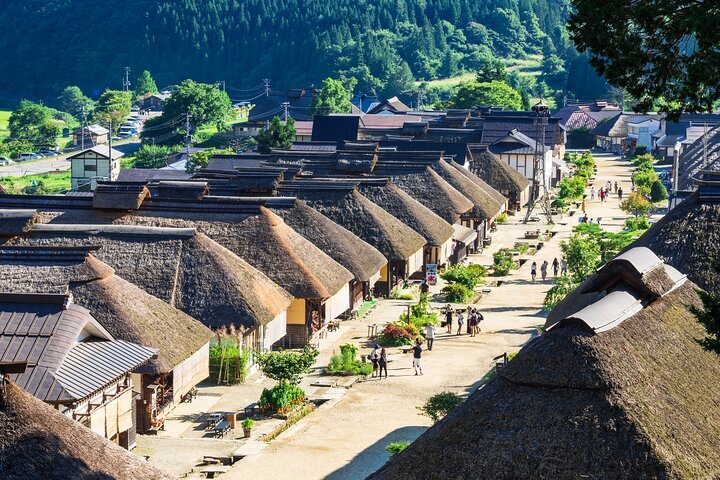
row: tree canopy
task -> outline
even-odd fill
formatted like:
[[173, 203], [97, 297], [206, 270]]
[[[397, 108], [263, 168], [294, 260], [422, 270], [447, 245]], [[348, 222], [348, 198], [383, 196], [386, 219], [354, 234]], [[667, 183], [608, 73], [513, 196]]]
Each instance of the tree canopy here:
[[[352, 106], [351, 102], [352, 96], [352, 90], [347, 88], [340, 80], [330, 78], [324, 80], [319, 94], [314, 97], [311, 109], [311, 115], [326, 115], [332, 113], [350, 113]], [[352, 84], [353, 86], [356, 82], [354, 78]]]
[[137, 78], [136, 82], [136, 86], [134, 91], [135, 97], [141, 97], [147, 94], [157, 93], [158, 89], [156, 84], [151, 74], [148, 70], [144, 70], [141, 75]]
[[184, 117], [186, 113], [190, 113], [192, 125], [198, 126], [211, 124], [217, 126], [221, 130], [225, 128], [227, 119], [232, 111], [232, 103], [227, 93], [220, 90], [217, 86], [198, 82], [189, 79], [183, 81], [173, 92], [171, 96], [166, 100], [163, 108], [162, 121], [170, 121], [179, 117]]
[[261, 153], [270, 153], [272, 149], [288, 150], [292, 147], [292, 143], [296, 135], [295, 120], [290, 116], [284, 124], [277, 115], [273, 119], [267, 129], [262, 131], [255, 137], [257, 144], [258, 151]]
[[58, 105], [59, 109], [70, 114], [80, 120], [83, 112], [90, 114], [94, 106], [95, 102], [90, 98], [84, 95], [81, 89], [76, 86], [67, 86], [62, 92], [58, 98]]
[[483, 83], [473, 82], [469, 82], [462, 84], [448, 102], [450, 108], [470, 108], [476, 105], [491, 106], [500, 106], [510, 110], [520, 110], [522, 107], [522, 97], [518, 92], [504, 82], [497, 81]]
[[[720, 99], [720, 29], [716, 28], [720, 20], [720, 11], [716, 3], [691, 0], [621, 0], [609, 2], [605, 0], [573, 0], [574, 11], [570, 16], [568, 27], [572, 39], [580, 51], [589, 53], [591, 65], [612, 84], [625, 90], [637, 100], [636, 110], [647, 111], [657, 106], [675, 116], [682, 112], [712, 111], [714, 103]], [[657, 105], [658, 98], [666, 100]]]
[[113, 131], [117, 132], [122, 122], [124, 122], [127, 116], [131, 112], [132, 104], [132, 93], [128, 91], [123, 91], [107, 89], [102, 94], [99, 99], [95, 110], [93, 114], [93, 121], [97, 122], [108, 123], [112, 121]]
[[15, 141], [28, 142], [36, 146], [54, 146], [56, 142], [56, 138], [60, 133], [61, 128], [56, 120], [52, 117], [53, 111], [47, 107], [27, 100], [22, 100], [11, 114], [8, 121], [8, 129], [10, 133], [10, 139]]

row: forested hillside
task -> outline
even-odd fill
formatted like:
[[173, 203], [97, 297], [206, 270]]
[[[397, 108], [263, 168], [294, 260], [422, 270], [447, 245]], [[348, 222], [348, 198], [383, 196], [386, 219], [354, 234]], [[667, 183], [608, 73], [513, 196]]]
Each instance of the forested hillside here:
[[[188, 77], [207, 82], [225, 80], [230, 87], [250, 88], [267, 77], [277, 89], [318, 83], [328, 75], [354, 76], [358, 81], [357, 90], [387, 95], [406, 89], [413, 79], [424, 80], [446, 77], [480, 68], [490, 55], [502, 58], [520, 57], [529, 53], [541, 53], [555, 61], [555, 68], [565, 69], [579, 62], [563, 26], [568, 12], [568, 0], [127, 0], [120, 2], [89, 0], [6, 0], [0, 4], [0, 49], [0, 69], [3, 73], [2, 91], [5, 96], [54, 97], [67, 85], [78, 85], [93, 96], [108, 86], [119, 88], [125, 65], [137, 73], [146, 68], [152, 71], [160, 86], [176, 83]], [[558, 83], [567, 81], [567, 72], [561, 72]]]

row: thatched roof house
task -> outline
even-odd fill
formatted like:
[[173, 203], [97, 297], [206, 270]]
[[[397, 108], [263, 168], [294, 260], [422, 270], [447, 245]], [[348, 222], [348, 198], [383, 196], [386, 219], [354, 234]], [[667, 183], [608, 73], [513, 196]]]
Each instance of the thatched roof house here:
[[0, 291], [11, 293], [35, 292], [63, 294], [68, 291], [72, 294], [75, 302], [89, 310], [92, 315], [114, 338], [158, 349], [157, 357], [138, 370], [144, 373], [168, 372], [206, 346], [213, 333], [196, 320], [116, 275], [113, 269], [90, 254], [97, 248], [79, 247], [19, 247], [1, 246], [0, 251], [0, 269], [4, 273], [0, 278]]
[[451, 185], [427, 164], [419, 164], [400, 161], [396, 162], [385, 161], [381, 159], [373, 172], [377, 175], [388, 178], [395, 184], [450, 224], [457, 223], [461, 216], [473, 208], [473, 203]]
[[358, 192], [358, 181], [323, 180], [300, 180], [286, 183], [280, 186], [279, 191], [283, 194], [295, 195], [327, 217], [354, 233], [380, 251], [388, 261], [405, 261], [422, 249], [426, 242], [423, 237]]
[[269, 278], [242, 259], [193, 228], [169, 228], [126, 225], [91, 225], [35, 224], [32, 230], [24, 235], [12, 237], [6, 240], [5, 245], [102, 247], [94, 253], [97, 258], [112, 267], [117, 275], [212, 328], [234, 326], [249, 329], [268, 324], [289, 307], [292, 297]]
[[473, 172], [495, 189], [507, 197], [511, 205], [515, 206], [519, 203], [521, 205], [526, 203], [530, 185], [530, 181], [523, 175], [506, 163], [501, 160], [484, 146], [472, 146], [473, 160], [470, 167]]
[[720, 449], [716, 448], [720, 432], [720, 392], [706, 387], [720, 382], [720, 362], [715, 354], [705, 351], [697, 342], [706, 332], [687, 309], [687, 304], [700, 304], [693, 284], [672, 268], [652, 259], [645, 251], [630, 251], [628, 256], [605, 267], [622, 276], [613, 281], [601, 271], [589, 281], [595, 288], [604, 288], [587, 307], [576, 306], [578, 291], [565, 301], [569, 306], [543, 335], [530, 342], [488, 384], [471, 395], [467, 401], [434, 426], [370, 478], [407, 479], [484, 478], [493, 479], [540, 478], [568, 479], [587, 478], [716, 478], [720, 476]]
[[12, 382], [0, 379], [0, 458], [0, 477], [6, 480], [114, 479], [123, 480], [154, 480], [169, 479], [173, 477], [155, 468], [142, 458], [130, 453], [96, 434], [25, 392]]
[[445, 180], [473, 203], [473, 209], [465, 214], [463, 217], [480, 220], [491, 220], [501, 213], [505, 211], [507, 202], [504, 196], [481, 179], [466, 169], [455, 162], [448, 162], [442, 158], [432, 164], [432, 166]]
[[292, 206], [278, 206], [270, 209], [276, 214], [289, 226], [350, 271], [358, 282], [368, 282], [377, 275], [380, 270], [387, 262], [382, 253], [356, 235], [309, 206], [303, 200], [296, 200]]
[[701, 174], [705, 179], [691, 196], [681, 202], [639, 238], [633, 245], [647, 247], [669, 264], [686, 272], [689, 278], [705, 290], [720, 294], [720, 272], [717, 261], [720, 256], [720, 186], [720, 172]]

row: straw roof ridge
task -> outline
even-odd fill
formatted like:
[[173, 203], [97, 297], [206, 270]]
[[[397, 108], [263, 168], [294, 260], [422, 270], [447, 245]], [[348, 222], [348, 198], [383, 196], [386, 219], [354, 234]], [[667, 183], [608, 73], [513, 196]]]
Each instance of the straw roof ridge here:
[[440, 160], [432, 166], [447, 182], [455, 188], [473, 203], [473, 207], [470, 212], [466, 212], [463, 216], [475, 218], [492, 219], [504, 210], [506, 200], [504, 196], [478, 178], [472, 179], [468, 175], [472, 175], [469, 171], [465, 174], [454, 168], [445, 160]]
[[701, 201], [699, 192], [694, 192], [690, 197], [681, 202], [656, 223], [629, 247], [642, 246], [648, 247], [665, 262], [686, 273], [689, 279], [704, 289], [720, 295], [720, 272], [717, 261], [720, 256], [720, 204]]
[[419, 172], [403, 174], [395, 174], [383, 171], [376, 171], [376, 174], [390, 177], [392, 182], [446, 221], [451, 224], [457, 223], [461, 215], [470, 211], [473, 207], [473, 203], [451, 185], [434, 170], [429, 167], [425, 167]]
[[127, 451], [96, 434], [25, 392], [12, 382], [6, 382], [0, 389], [0, 477], [7, 480], [31, 480], [78, 479], [157, 480], [174, 478], [149, 464], [146, 460]]
[[[214, 208], [210, 203], [211, 197], [206, 197], [200, 202], [161, 202], [157, 204], [148, 199], [140, 210], [129, 213], [88, 208], [84, 210], [54, 208], [42, 213], [45, 221], [55, 224], [108, 224], [139, 225], [152, 227], [195, 228], [232, 252], [262, 272], [296, 298], [327, 298], [333, 295], [354, 277], [349, 271], [281, 221], [279, 217], [263, 206], [281, 206], [295, 202], [294, 198], [273, 197], [269, 198], [239, 198], [217, 199], [217, 205], [228, 204], [230, 208]], [[314, 272], [311, 277], [306, 276], [307, 271]]]
[[506, 163], [497, 158], [492, 152], [486, 150], [482, 152], [473, 152], [474, 162], [473, 160], [472, 167], [476, 174], [496, 190], [505, 190], [511, 192], [522, 192], [530, 186], [530, 181], [523, 175]]
[[285, 223], [350, 271], [358, 282], [369, 281], [387, 262], [383, 254], [356, 235], [309, 206], [303, 200], [297, 200], [294, 208], [275, 208], [271, 210], [283, 219]]
[[[470, 396], [466, 402], [428, 430], [404, 451], [369, 478], [375, 479], [456, 478], [500, 479], [535, 478], [572, 479], [585, 476], [599, 478], [716, 478], [720, 476], [720, 451], [716, 448], [720, 434], [720, 392], [705, 387], [720, 382], [720, 363], [714, 353], [705, 351], [697, 340], [705, 335], [704, 329], [687, 309], [687, 305], [700, 305], [694, 284], [687, 282], [653, 302], [614, 328], [595, 334], [579, 321], [564, 322], [526, 345], [496, 378]], [[447, 447], [447, 438], [453, 438], [453, 445], [473, 445], [472, 449]]]
[[0, 212], [0, 236], [19, 235], [31, 229], [33, 224], [39, 220], [39, 216], [35, 209], [17, 210], [2, 209]]
[[41, 293], [64, 293], [69, 289], [76, 303], [88, 309], [94, 318], [117, 339], [159, 349], [158, 356], [139, 370], [148, 373], [167, 372], [196, 352], [210, 340], [212, 332], [195, 319], [114, 274], [114, 270], [92, 255], [70, 261], [43, 256], [41, 251], [48, 251], [49, 247], [39, 247], [35, 250], [41, 253], [34, 260], [31, 253], [24, 258], [9, 256], [4, 253], [22, 250], [32, 252], [34, 247], [12, 247], [2, 246], [0, 250], [0, 265], [4, 274], [0, 279], [0, 290], [11, 293], [20, 293], [29, 291]]
[[195, 229], [177, 229], [128, 225], [49, 225], [39, 225], [25, 236], [12, 239], [6, 244], [44, 246], [76, 246], [103, 245], [95, 255], [114, 269], [117, 274], [151, 294], [211, 327], [235, 325], [250, 328], [270, 322], [290, 305], [291, 297], [274, 282], [249, 264]]
[[[353, 185], [348, 188], [344, 187], [332, 188], [333, 182], [326, 182], [327, 188], [321, 188], [318, 182], [305, 183], [295, 181], [292, 185], [293, 191], [310, 206], [337, 223], [351, 231], [381, 252], [388, 261], [398, 260], [403, 261], [411, 257], [426, 244], [426, 239], [386, 211], [366, 198], [355, 189], [357, 182], [336, 182], [337, 185]], [[299, 190], [303, 185], [307, 185], [307, 189]]]
[[453, 237], [453, 227], [439, 216], [423, 205], [397, 186], [391, 183], [379, 184], [372, 182], [361, 182], [359, 191], [367, 198], [400, 220], [426, 239], [427, 243], [434, 246], [441, 246]]

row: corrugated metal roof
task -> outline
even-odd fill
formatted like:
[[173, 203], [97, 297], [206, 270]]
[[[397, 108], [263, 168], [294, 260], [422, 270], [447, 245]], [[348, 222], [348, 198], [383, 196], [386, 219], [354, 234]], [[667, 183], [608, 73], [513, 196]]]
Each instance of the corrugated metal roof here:
[[567, 319], [577, 319], [582, 321], [589, 327], [597, 333], [599, 333], [613, 328], [643, 309], [641, 299], [637, 297], [628, 289], [619, 289], [611, 292], [596, 302], [567, 317]]
[[157, 350], [120, 340], [115, 341], [94, 341], [77, 343], [68, 353], [54, 376], [67, 392], [76, 398], [83, 398], [95, 392], [148, 361], [156, 354]]

